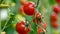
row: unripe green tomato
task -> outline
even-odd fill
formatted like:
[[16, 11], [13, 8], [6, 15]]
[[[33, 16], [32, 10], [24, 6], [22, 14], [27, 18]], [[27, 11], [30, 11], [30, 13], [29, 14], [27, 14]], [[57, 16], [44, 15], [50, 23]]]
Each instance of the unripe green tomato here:
[[18, 13], [15, 17], [15, 20], [21, 21], [25, 21], [25, 18], [19, 14]]
[[14, 3], [11, 3], [12, 8], [13, 7], [17, 4], [13, 2]]
[[15, 29], [16, 28], [16, 24], [12, 24], [12, 27]]

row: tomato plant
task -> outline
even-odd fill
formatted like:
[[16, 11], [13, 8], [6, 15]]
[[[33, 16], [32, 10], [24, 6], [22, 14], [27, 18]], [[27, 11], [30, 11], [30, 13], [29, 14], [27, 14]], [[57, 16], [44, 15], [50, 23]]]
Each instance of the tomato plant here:
[[[57, 32], [60, 32], [59, 30], [60, 30], [60, 27], [59, 27], [60, 23], [59, 23], [60, 21], [59, 21], [60, 19], [59, 18], [60, 18], [60, 0], [6, 0], [6, 1], [2, 0], [0, 1], [0, 6], [1, 8], [0, 8], [1, 10], [0, 11], [2, 12], [1, 17], [2, 20], [1, 21], [2, 23], [0, 24], [1, 25], [1, 28], [2, 29], [1, 32], [2, 32], [2, 34], [4, 33], [4, 34], [60, 34], [60, 33], [56, 33], [56, 32], [52, 33], [53, 29], [56, 29], [57, 30]], [[6, 11], [4, 11], [5, 9], [7, 9]], [[3, 18], [3, 17], [6, 17], [6, 18]], [[57, 2], [55, 3], [55, 1]], [[4, 10], [1, 9], [4, 9]], [[7, 12], [5, 13], [5, 12]], [[52, 4], [52, 5], [51, 4]], [[55, 5], [54, 4], [55, 4]], [[54, 5], [54, 6], [53, 5]], [[7, 13], [7, 14], [6, 13]], [[6, 15], [5, 14], [6, 14]], [[4, 19], [4, 20], [3, 19]], [[51, 26], [51, 27], [50, 26]]]

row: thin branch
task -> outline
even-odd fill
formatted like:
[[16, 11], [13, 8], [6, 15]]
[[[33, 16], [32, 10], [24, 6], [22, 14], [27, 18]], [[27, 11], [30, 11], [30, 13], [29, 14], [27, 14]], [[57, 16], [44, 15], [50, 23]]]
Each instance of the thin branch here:
[[39, 3], [40, 0], [37, 0], [36, 3], [36, 9], [38, 7]]
[[46, 29], [43, 28], [41, 24], [36, 26], [40, 27], [45, 33], [46, 34], [47, 34], [47, 33]]
[[7, 22], [8, 24], [9, 19], [7, 19], [5, 24], [2, 30], [2, 31], [6, 28]]

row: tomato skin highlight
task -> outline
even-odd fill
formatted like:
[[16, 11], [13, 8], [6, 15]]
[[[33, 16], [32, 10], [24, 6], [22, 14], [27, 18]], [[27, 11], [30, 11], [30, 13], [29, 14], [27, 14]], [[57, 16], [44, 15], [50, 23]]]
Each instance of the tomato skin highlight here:
[[25, 14], [31, 16], [32, 14], [33, 16], [35, 12], [34, 8], [34, 4], [30, 2], [28, 2], [24, 4], [24, 12]]
[[28, 34], [29, 30], [29, 28], [25, 28], [25, 25], [23, 21], [21, 21], [17, 23], [16, 26], [16, 31], [20, 34]]

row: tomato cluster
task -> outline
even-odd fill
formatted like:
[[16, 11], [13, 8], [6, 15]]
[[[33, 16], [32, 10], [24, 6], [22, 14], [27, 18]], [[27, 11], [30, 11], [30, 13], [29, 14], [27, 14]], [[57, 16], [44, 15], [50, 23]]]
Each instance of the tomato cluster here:
[[54, 6], [53, 7], [53, 11], [50, 16], [51, 27], [52, 26], [54, 28], [58, 28], [58, 26], [59, 26], [57, 22], [58, 18], [58, 16], [57, 16], [60, 12], [60, 0], [54, 0], [58, 3]]
[[[42, 26], [40, 27], [44, 27], [42, 28], [46, 29], [47, 24], [42, 22], [41, 18], [41, 14], [37, 12], [34, 13], [36, 14], [32, 16], [32, 21], [37, 24], [40, 25]], [[38, 34], [44, 33], [43, 32], [43, 30], [38, 26], [37, 30]]]
[[58, 27], [57, 20], [58, 19], [56, 13], [53, 12], [50, 16], [50, 19], [51, 25], [53, 28], [57, 28]]
[[[34, 7], [34, 3], [33, 2], [29, 2], [27, 0], [26, 1], [25, 0], [23, 1], [23, 0], [20, 0], [20, 2], [21, 4], [20, 7], [18, 9], [19, 12], [20, 14], [25, 16], [25, 15], [32, 16], [32, 21], [37, 24], [42, 26], [41, 27], [46, 28], [46, 23], [43, 23], [41, 19], [41, 14], [36, 11]], [[30, 32], [30, 29], [29, 26], [28, 27], [26, 27], [27, 24], [26, 24], [28, 22], [20, 21], [16, 24], [16, 30], [19, 34], [28, 34]], [[41, 33], [44, 31], [40, 27], [39, 28], [37, 28], [37, 32], [38, 32], [38, 34]], [[28, 25], [29, 25], [29, 24]]]

